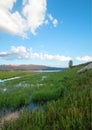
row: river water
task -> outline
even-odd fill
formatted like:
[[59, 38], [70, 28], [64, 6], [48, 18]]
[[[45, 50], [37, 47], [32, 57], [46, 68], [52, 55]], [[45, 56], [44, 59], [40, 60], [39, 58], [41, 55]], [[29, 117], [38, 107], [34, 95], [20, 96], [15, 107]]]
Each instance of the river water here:
[[21, 77], [15, 77], [11, 78], [3, 79], [4, 80], [0, 79], [1, 84], [3, 82], [4, 82], [16, 79], [20, 78]]

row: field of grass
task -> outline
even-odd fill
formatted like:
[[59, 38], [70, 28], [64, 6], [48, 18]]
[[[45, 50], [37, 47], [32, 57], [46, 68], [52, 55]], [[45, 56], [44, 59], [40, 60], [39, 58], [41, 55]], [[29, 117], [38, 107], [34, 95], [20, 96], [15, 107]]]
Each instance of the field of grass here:
[[4, 79], [15, 77], [20, 76], [24, 76], [29, 75], [35, 72], [18, 72], [14, 71], [16, 72], [11, 71], [13, 72], [5, 71], [0, 71], [0, 78], [1, 80]]
[[[37, 103], [43, 105], [43, 109], [36, 109], [36, 108], [32, 111], [27, 108], [23, 109], [23, 111], [19, 113], [19, 118], [15, 120], [8, 121], [4, 121], [2, 125], [2, 130], [91, 130], [92, 126], [92, 119], [91, 106], [92, 96], [91, 98], [92, 92], [92, 70], [89, 70], [83, 73], [77, 73], [77, 71], [82, 67], [81, 66], [77, 67], [76, 67], [59, 72], [30, 74], [26, 74], [26, 76], [21, 78], [9, 81], [2, 83], [0, 83], [0, 110], [5, 112], [8, 108], [11, 111], [15, 111], [20, 109], [24, 106], [28, 106], [27, 105], [32, 102]], [[9, 73], [17, 76], [17, 74], [13, 74], [17, 72], [9, 72]], [[19, 75], [21, 75], [22, 77], [21, 71]], [[8, 76], [11, 77], [13, 76]]]

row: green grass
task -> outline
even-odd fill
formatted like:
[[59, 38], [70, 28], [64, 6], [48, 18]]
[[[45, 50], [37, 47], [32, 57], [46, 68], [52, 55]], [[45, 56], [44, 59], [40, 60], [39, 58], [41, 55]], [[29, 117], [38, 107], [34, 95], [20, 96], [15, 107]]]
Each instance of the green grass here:
[[[92, 119], [91, 106], [92, 96], [91, 98], [92, 92], [92, 70], [87, 71], [83, 73], [77, 73], [77, 72], [81, 67], [82, 66], [78, 66], [73, 68], [59, 72], [49, 73], [45, 73], [29, 76], [24, 77], [20, 79], [18, 79], [6, 82], [7, 87], [5, 88], [9, 89], [9, 90], [3, 93], [1, 92], [0, 98], [0, 102], [1, 104], [2, 101], [1, 108], [7, 102], [2, 102], [4, 100], [1, 97], [1, 95], [8, 100], [9, 97], [10, 99], [8, 102], [14, 109], [15, 110], [20, 107], [31, 102], [44, 103], [44, 109], [39, 110], [37, 109], [33, 111], [27, 110], [25, 110], [21, 113], [20, 114], [19, 118], [14, 121], [6, 122], [4, 122], [2, 130], [91, 130], [92, 126]], [[16, 83], [17, 84], [21, 82], [23, 82], [24, 86], [18, 87], [20, 88], [15, 88]], [[42, 76], [44, 76], [47, 78], [42, 79]], [[25, 85], [26, 84], [29, 86], [25, 87], [24, 88]], [[30, 100], [30, 96], [31, 94], [32, 98]], [[8, 94], [11, 92], [11, 95]]]
[[4, 71], [0, 71], [0, 79], [5, 79], [14, 77], [21, 76], [29, 75], [35, 72], [14, 72]]

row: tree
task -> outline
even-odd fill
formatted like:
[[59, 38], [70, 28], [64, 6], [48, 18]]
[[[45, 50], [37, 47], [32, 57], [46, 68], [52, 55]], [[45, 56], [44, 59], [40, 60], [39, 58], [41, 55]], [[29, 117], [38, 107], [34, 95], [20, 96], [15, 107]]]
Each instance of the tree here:
[[73, 61], [71, 59], [69, 62], [69, 68], [72, 68], [73, 64]]

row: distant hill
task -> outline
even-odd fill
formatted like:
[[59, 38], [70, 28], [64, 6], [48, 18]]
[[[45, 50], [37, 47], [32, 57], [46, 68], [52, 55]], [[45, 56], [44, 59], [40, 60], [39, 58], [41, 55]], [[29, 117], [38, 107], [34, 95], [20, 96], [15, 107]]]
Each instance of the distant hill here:
[[17, 65], [10, 64], [12, 65], [0, 65], [0, 71], [30, 71], [43, 70], [62, 70], [66, 68], [64, 68], [50, 67], [49, 66], [41, 65], [25, 64]]

